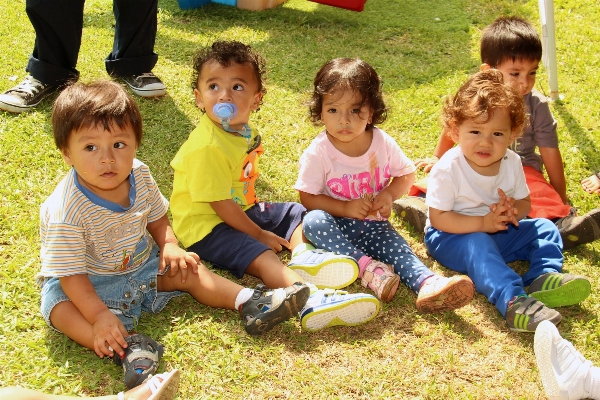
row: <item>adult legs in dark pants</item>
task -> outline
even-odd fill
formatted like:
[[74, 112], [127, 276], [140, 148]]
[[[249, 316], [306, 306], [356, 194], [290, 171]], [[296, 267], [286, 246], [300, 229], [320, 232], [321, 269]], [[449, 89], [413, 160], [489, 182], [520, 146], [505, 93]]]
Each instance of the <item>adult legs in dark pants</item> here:
[[[84, 0], [26, 0], [26, 12], [36, 33], [34, 48], [26, 69], [30, 75], [17, 86], [0, 95], [0, 109], [13, 112], [23, 112], [35, 107], [40, 101], [67, 83], [79, 79], [79, 72], [76, 68], [82, 35]], [[116, 19], [114, 43], [112, 51], [105, 60], [107, 72], [112, 76], [121, 77], [137, 95], [148, 97], [163, 95], [166, 91], [164, 84], [150, 72], [158, 60], [158, 55], [153, 51], [157, 28], [157, 10], [158, 0], [114, 0], [113, 11]]]

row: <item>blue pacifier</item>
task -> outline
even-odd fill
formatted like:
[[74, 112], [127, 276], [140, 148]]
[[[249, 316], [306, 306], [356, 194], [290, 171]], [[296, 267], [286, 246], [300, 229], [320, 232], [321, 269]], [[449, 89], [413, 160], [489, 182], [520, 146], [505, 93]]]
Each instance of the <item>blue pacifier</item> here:
[[213, 108], [213, 114], [221, 120], [221, 124], [224, 130], [228, 132], [237, 133], [247, 139], [250, 139], [252, 130], [247, 124], [243, 124], [243, 130], [235, 130], [229, 125], [229, 121], [237, 116], [238, 112], [237, 107], [232, 103], [225, 102], [215, 104]]

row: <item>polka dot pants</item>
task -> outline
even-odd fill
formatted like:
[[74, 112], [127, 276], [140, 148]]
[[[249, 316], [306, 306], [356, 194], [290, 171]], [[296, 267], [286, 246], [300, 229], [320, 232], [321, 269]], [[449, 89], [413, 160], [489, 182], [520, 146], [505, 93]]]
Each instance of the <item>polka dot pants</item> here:
[[417, 293], [423, 281], [434, 273], [425, 266], [414, 253], [402, 236], [398, 233], [388, 221], [365, 221], [349, 218], [337, 218], [321, 210], [312, 210], [303, 218], [303, 231], [307, 239], [311, 241], [316, 247], [330, 251], [353, 257], [357, 261], [363, 256], [368, 256], [393, 266], [395, 271], [399, 276], [402, 282]]

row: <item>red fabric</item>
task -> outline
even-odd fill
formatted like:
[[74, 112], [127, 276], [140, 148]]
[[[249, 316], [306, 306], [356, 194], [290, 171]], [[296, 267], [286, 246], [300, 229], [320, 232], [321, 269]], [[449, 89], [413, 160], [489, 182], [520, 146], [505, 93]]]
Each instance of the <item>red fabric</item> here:
[[408, 196], [418, 196], [422, 193], [426, 193], [427, 189], [428, 177], [426, 177], [414, 183], [414, 185], [409, 189]]
[[[530, 191], [531, 205], [531, 209], [528, 215], [531, 218], [544, 218], [548, 219], [563, 218], [569, 214], [571, 207], [563, 203], [561, 198], [552, 185], [546, 181], [544, 175], [533, 167], [524, 166], [523, 170], [525, 174], [527, 185]], [[421, 193], [427, 193], [427, 177], [415, 183], [410, 189], [408, 195], [411, 196], [417, 196]]]
[[525, 175], [527, 185], [530, 191], [531, 205], [531, 209], [528, 215], [531, 218], [545, 218], [547, 219], [562, 218], [569, 214], [571, 206], [565, 205], [559, 195], [551, 184], [547, 182], [543, 174], [539, 171], [532, 167], [524, 166], [523, 168]]

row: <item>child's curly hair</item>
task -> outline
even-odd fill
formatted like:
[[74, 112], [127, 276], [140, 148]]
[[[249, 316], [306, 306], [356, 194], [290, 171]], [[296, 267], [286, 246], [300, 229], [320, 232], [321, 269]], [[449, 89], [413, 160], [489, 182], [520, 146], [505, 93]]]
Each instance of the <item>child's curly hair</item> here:
[[[196, 52], [193, 58], [192, 87], [193, 89], [197, 88], [199, 76], [204, 65], [209, 62], [216, 62], [222, 66], [227, 67], [233, 64], [246, 64], [252, 67], [255, 73], [258, 84], [258, 90], [263, 94], [263, 99], [267, 91], [263, 83], [263, 77], [266, 71], [266, 63], [262, 56], [255, 52], [250, 45], [246, 45], [237, 41], [215, 41], [211, 46], [203, 48]], [[262, 98], [260, 104], [262, 104]]]
[[361, 98], [361, 106], [369, 106], [373, 112], [371, 123], [367, 123], [366, 130], [371, 130], [374, 125], [384, 122], [387, 117], [387, 108], [384, 103], [381, 88], [382, 84], [380, 79], [373, 67], [363, 60], [350, 58], [336, 58], [325, 63], [318, 72], [314, 80], [314, 89], [311, 100], [309, 102], [309, 116], [311, 121], [316, 125], [320, 125], [323, 96], [327, 94], [342, 93], [345, 91], [350, 91], [358, 93]]
[[442, 113], [443, 124], [445, 128], [455, 128], [461, 125], [465, 120], [476, 120], [484, 117], [486, 122], [492, 118], [494, 110], [505, 107], [508, 111], [511, 123], [511, 130], [517, 138], [522, 134], [527, 115], [523, 98], [516, 90], [504, 82], [502, 73], [495, 69], [489, 69], [474, 74], [461, 86], [455, 95], [446, 98]]

